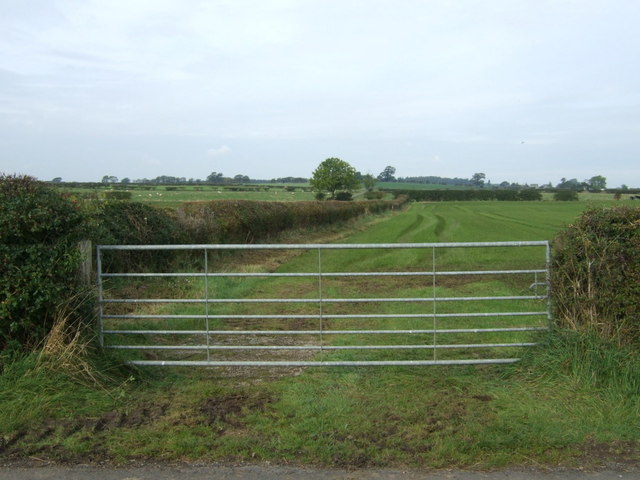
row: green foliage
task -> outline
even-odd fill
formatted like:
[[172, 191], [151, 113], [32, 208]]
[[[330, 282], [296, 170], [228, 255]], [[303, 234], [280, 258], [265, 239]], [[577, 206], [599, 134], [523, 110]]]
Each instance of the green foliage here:
[[559, 201], [578, 201], [578, 194], [576, 190], [562, 189], [554, 192], [554, 200]]
[[13, 349], [29, 348], [40, 342], [49, 330], [57, 309], [67, 299], [74, 297], [81, 289], [77, 275], [79, 256], [77, 245], [83, 234], [83, 216], [76, 205], [45, 185], [28, 176], [4, 176], [0, 177], [0, 351], [9, 347]]
[[589, 209], [578, 220], [555, 239], [552, 275], [552, 290], [556, 321], [561, 327], [582, 331], [594, 331], [603, 338], [612, 339], [622, 345], [640, 342], [640, 208], [616, 207], [608, 209]]
[[316, 191], [328, 191], [332, 199], [335, 198], [336, 192], [340, 190], [348, 192], [358, 187], [360, 183], [357, 178], [357, 172], [350, 164], [337, 158], [328, 158], [319, 165], [313, 173], [312, 178], [309, 183]]

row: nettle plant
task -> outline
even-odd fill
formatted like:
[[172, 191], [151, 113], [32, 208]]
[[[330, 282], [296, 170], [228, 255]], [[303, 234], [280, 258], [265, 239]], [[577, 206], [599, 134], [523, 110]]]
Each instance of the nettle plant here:
[[0, 351], [7, 349], [19, 350], [33, 347], [39, 343], [49, 331], [60, 308], [69, 306], [69, 302], [78, 297], [81, 289], [77, 273], [80, 259], [77, 243], [83, 236], [84, 217], [78, 206], [74, 202], [31, 177], [0, 175]]

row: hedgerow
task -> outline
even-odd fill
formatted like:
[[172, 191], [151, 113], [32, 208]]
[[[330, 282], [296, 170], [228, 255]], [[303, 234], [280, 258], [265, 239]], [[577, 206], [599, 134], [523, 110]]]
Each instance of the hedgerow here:
[[322, 202], [264, 202], [223, 200], [207, 202], [190, 202], [182, 205], [176, 210], [177, 219], [189, 236], [190, 243], [248, 243], [266, 240], [286, 229], [299, 228], [310, 228], [321, 225], [326, 225], [347, 220], [368, 213], [378, 213], [402, 204], [407, 198], [402, 198], [394, 202], [375, 201], [359, 202], [326, 201]]
[[[171, 210], [158, 208], [134, 202], [122, 201], [108, 201], [91, 204], [91, 211], [88, 215], [91, 226], [90, 233], [90, 238], [94, 244], [115, 245], [156, 245], [190, 243], [188, 234], [177, 220], [175, 213]], [[112, 251], [107, 251], [103, 257], [103, 268], [107, 271], [111, 269], [133, 268], [154, 269], [163, 268], [171, 254], [159, 251], [155, 252], [120, 251], [116, 254]]]
[[608, 209], [600, 208], [589, 209], [572, 225], [555, 238], [552, 271], [552, 290], [555, 319], [560, 327], [596, 333], [603, 338], [614, 340], [620, 345], [640, 343], [640, 208], [622, 206]]
[[460, 190], [453, 189], [451, 190], [389, 190], [396, 196], [403, 195], [414, 201], [474, 201], [478, 200], [485, 201], [495, 200], [502, 201], [535, 201], [542, 200], [542, 193], [538, 190], [533, 189], [511, 190], [486, 189], [472, 190], [473, 189]]
[[12, 176], [0, 175], [0, 352], [6, 349], [19, 350], [32, 347], [43, 339], [51, 327], [57, 311], [64, 306], [74, 311], [79, 311], [68, 303], [80, 298], [82, 287], [77, 274], [80, 258], [77, 243], [85, 235], [83, 214], [78, 206], [52, 189], [28, 176]]

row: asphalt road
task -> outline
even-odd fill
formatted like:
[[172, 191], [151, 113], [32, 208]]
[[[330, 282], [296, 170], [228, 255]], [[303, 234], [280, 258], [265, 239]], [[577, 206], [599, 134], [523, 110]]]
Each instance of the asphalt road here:
[[488, 472], [454, 471], [408, 471], [385, 469], [368, 469], [358, 470], [323, 469], [262, 465], [236, 465], [170, 466], [146, 465], [119, 468], [88, 466], [0, 466], [0, 480], [94, 480], [245, 480], [284, 480], [293, 479], [316, 480], [561, 480], [640, 480], [640, 472], [611, 471], [585, 472], [573, 470], [538, 471], [528, 470], [503, 470]]

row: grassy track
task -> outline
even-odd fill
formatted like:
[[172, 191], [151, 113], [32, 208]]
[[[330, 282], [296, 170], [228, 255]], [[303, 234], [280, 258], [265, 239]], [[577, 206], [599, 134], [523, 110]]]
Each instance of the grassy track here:
[[[43, 376], [23, 361], [0, 378], [0, 440], [0, 455], [29, 455], [83, 461], [93, 458], [111, 458], [121, 462], [134, 458], [292, 462], [347, 466], [414, 466], [483, 468], [506, 465], [551, 465], [596, 466], [611, 459], [639, 463], [640, 376], [637, 355], [603, 349], [596, 340], [589, 341], [562, 334], [548, 339], [516, 365], [421, 368], [398, 367], [289, 370], [259, 369], [146, 370], [132, 373], [141, 380], [103, 382], [104, 391], [89, 382], [79, 384], [63, 372]], [[586, 205], [579, 203], [529, 203], [468, 202], [462, 203], [416, 204], [400, 214], [355, 227], [341, 243], [532, 240], [551, 239], [558, 230], [572, 221]], [[347, 268], [350, 262], [376, 262], [378, 267], [421, 259], [386, 255], [366, 259], [357, 251], [327, 259], [327, 268]], [[282, 282], [265, 285], [259, 283], [220, 285], [228, 294], [257, 289], [256, 295], [279, 294], [288, 287]], [[511, 285], [484, 281], [465, 286], [473, 290], [509, 291]], [[281, 269], [297, 270], [306, 259], [301, 254], [280, 265]], [[268, 268], [264, 257], [248, 268]], [[453, 252], [445, 260], [460, 261]]]

